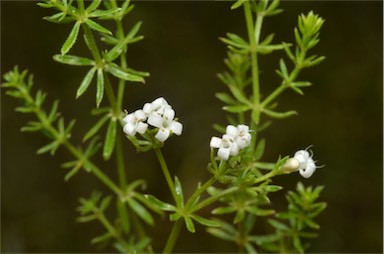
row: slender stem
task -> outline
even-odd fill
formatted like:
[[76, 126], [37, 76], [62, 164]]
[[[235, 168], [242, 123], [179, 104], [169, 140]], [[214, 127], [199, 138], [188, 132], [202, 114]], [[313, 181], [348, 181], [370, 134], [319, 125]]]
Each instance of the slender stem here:
[[118, 240], [121, 244], [126, 247], [127, 246], [127, 242], [126, 242], [122, 239], [120, 235], [115, 229], [112, 225], [104, 215], [104, 214], [99, 211], [95, 211], [97, 217], [102, 224], [112, 236]]
[[125, 190], [127, 185], [125, 169], [125, 165], [123, 153], [122, 143], [121, 139], [122, 139], [121, 135], [122, 136], [120, 132], [117, 133], [116, 142], [116, 161], [118, 172], [119, 182], [122, 189], [123, 190]]
[[229, 194], [238, 190], [238, 187], [234, 187], [236, 186], [229, 188], [223, 191], [219, 194], [215, 196], [210, 197], [201, 202], [192, 208], [191, 209], [190, 213], [194, 213], [194, 212], [199, 210], [206, 206], [207, 206], [216, 201], [224, 196]]
[[183, 224], [183, 220], [182, 219], [178, 219], [174, 224], [171, 232], [169, 236], [165, 247], [163, 251], [163, 253], [171, 253], [173, 249], [179, 235]]
[[85, 158], [83, 154], [70, 143], [66, 140], [63, 144], [74, 156], [81, 160], [85, 160], [85, 161], [90, 167], [93, 174], [114, 192], [119, 196], [123, 195], [122, 194], [120, 188], [106, 175], [95, 165], [87, 158]]
[[262, 21], [262, 16], [258, 16], [256, 22], [256, 31], [253, 23], [253, 19], [250, 5], [249, 1], [244, 1], [244, 9], [245, 15], [248, 34], [251, 50], [252, 77], [253, 99], [254, 108], [252, 114], [253, 120], [251, 124], [251, 129], [255, 129], [255, 128], [259, 121], [260, 112], [259, 107], [260, 100], [259, 81], [258, 61], [257, 56], [257, 49], [260, 33]]
[[120, 109], [117, 105], [116, 97], [113, 90], [110, 80], [108, 77], [108, 76], [105, 75], [105, 81], [104, 85], [107, 96], [110, 103], [114, 113], [114, 116], [119, 119], [120, 117], [121, 110]]
[[211, 177], [208, 181], [197, 190], [189, 199], [186, 204], [186, 208], [188, 211], [189, 206], [191, 206], [196, 199], [197, 198], [209, 187], [213, 185], [217, 180], [215, 177]]
[[154, 150], [158, 159], [159, 162], [165, 178], [167, 182], [169, 188], [171, 192], [176, 204], [177, 204], [177, 195], [175, 190], [175, 186], [170, 175], [168, 168], [162, 153], [160, 149], [159, 148], [155, 148]]
[[86, 38], [87, 44], [91, 53], [95, 60], [98, 67], [102, 67], [103, 63], [103, 61], [102, 59], [98, 48], [93, 35], [92, 32], [88, 26], [88, 25], [84, 24], [86, 25], [82, 25], [84, 32]]

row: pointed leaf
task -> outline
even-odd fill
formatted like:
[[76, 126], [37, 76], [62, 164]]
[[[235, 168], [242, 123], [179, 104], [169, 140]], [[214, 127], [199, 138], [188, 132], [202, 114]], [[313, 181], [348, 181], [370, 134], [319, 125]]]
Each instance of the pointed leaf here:
[[188, 230], [189, 231], [192, 233], [195, 233], [195, 227], [193, 222], [191, 218], [189, 217], [184, 217], [185, 223]]
[[112, 120], [110, 121], [106, 135], [103, 151], [103, 156], [104, 160], [109, 160], [110, 157], [114, 149], [115, 142], [116, 136], [116, 122], [118, 122], [114, 119], [110, 119]]
[[97, 85], [96, 98], [96, 102], [97, 108], [98, 108], [103, 98], [104, 94], [104, 78], [103, 71], [102, 69], [98, 69], [97, 72]]
[[175, 176], [175, 189], [177, 200], [176, 199], [177, 203], [178, 208], [179, 207], [183, 207], [184, 205], [184, 199], [182, 187], [180, 182], [177, 176]]
[[96, 69], [97, 68], [91, 68], [86, 75], [83, 80], [77, 91], [76, 98], [78, 98], [86, 91], [90, 84], [94, 76]]
[[297, 112], [292, 110], [293, 111], [282, 112], [278, 112], [266, 109], [262, 109], [262, 112], [269, 116], [273, 118], [279, 119], [283, 119], [294, 115], [297, 115]]
[[106, 70], [113, 75], [118, 78], [123, 79], [129, 81], [137, 82], [141, 82], [144, 83], [144, 79], [142, 77], [135, 75], [133, 75], [125, 71], [117, 65], [113, 63], [109, 63], [106, 67]]
[[85, 22], [90, 28], [99, 32], [112, 35], [112, 31], [111, 33], [109, 30], [95, 22], [90, 19], [87, 19]]
[[64, 55], [71, 49], [75, 42], [76, 42], [79, 31], [79, 29], [81, 24], [78, 20], [78, 22], [76, 22], [71, 31], [69, 35], [63, 45], [61, 49], [61, 54]]
[[57, 54], [53, 56], [53, 58], [54, 60], [61, 63], [70, 65], [83, 66], [91, 66], [95, 64], [95, 63], [93, 60], [86, 58], [70, 55], [61, 55]]
[[160, 209], [164, 211], [176, 211], [176, 208], [172, 205], [164, 202], [151, 195], [145, 195], [145, 198], [151, 203], [155, 206], [156, 206]]
[[108, 113], [101, 118], [100, 119], [85, 135], [83, 139], [83, 143], [84, 142], [96, 134], [99, 130], [105, 123], [110, 117]]
[[133, 199], [129, 199], [127, 202], [130, 208], [142, 219], [148, 224], [151, 225], [153, 225], [154, 221], [152, 216], [151, 215], [140, 203]]
[[233, 106], [225, 106], [224, 105], [223, 110], [233, 113], [241, 113], [247, 111], [251, 109], [250, 106], [246, 105], [237, 105]]
[[190, 217], [199, 223], [205, 226], [210, 227], [219, 227], [220, 225], [221, 224], [217, 221], [210, 219], [206, 219], [202, 217], [195, 214], [191, 215]]

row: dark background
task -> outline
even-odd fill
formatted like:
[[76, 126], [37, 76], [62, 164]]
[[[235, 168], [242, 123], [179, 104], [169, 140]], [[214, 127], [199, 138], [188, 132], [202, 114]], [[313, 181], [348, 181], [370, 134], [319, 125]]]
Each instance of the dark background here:
[[[301, 96], [289, 91], [279, 101], [281, 110], [296, 109], [300, 114], [287, 120], [275, 121], [273, 126], [261, 135], [268, 139], [264, 161], [275, 161], [279, 154], [286, 155], [313, 144], [314, 158], [326, 166], [318, 171], [309, 179], [302, 179], [298, 173], [276, 178], [275, 183], [292, 188], [298, 180], [308, 185], [326, 185], [321, 200], [328, 202], [328, 207], [318, 220], [321, 225], [320, 237], [312, 241], [310, 252], [382, 252], [383, 206], [382, 86], [383, 82], [383, 5], [381, 1], [299, 1], [282, 1], [281, 6], [286, 12], [265, 20], [261, 37], [273, 32], [277, 35], [273, 41], [294, 41], [293, 30], [299, 14], [313, 10], [327, 20], [321, 32], [321, 41], [315, 52], [328, 58], [324, 63], [314, 68], [306, 69], [300, 79], [310, 81], [315, 85], [305, 90], [306, 96]], [[130, 112], [159, 96], [164, 96], [173, 107], [184, 126], [183, 136], [168, 139], [164, 152], [168, 159], [171, 172], [179, 176], [188, 194], [200, 179], [207, 179], [206, 165], [208, 161], [210, 136], [218, 134], [211, 127], [213, 123], [225, 123], [225, 114], [221, 109], [222, 104], [214, 98], [214, 92], [227, 90], [215, 76], [224, 69], [225, 46], [217, 39], [230, 31], [246, 37], [245, 24], [242, 10], [231, 11], [228, 2], [137, 2], [136, 7], [126, 21], [126, 29], [139, 20], [143, 21], [141, 33], [147, 37], [143, 41], [130, 47], [128, 58], [131, 67], [152, 73], [145, 85], [130, 85], [126, 92], [125, 108]], [[73, 158], [63, 149], [58, 151], [55, 157], [47, 155], [36, 156], [35, 151], [48, 141], [40, 134], [20, 133], [19, 129], [31, 116], [13, 112], [17, 102], [1, 92], [1, 252], [91, 252], [99, 251], [89, 244], [90, 238], [101, 233], [101, 226], [96, 223], [80, 224], [75, 222], [79, 196], [89, 196], [92, 189], [104, 189], [97, 180], [85, 173], [81, 173], [67, 183], [62, 180], [67, 171], [58, 165]], [[97, 119], [89, 115], [89, 109], [94, 106], [94, 87], [76, 101], [75, 92], [87, 70], [57, 63], [52, 60], [52, 55], [57, 53], [73, 25], [57, 25], [43, 21], [42, 17], [54, 12], [37, 7], [35, 2], [1, 1], [1, 74], [17, 65], [35, 74], [35, 86], [49, 92], [49, 102], [60, 97], [60, 108], [66, 119], [77, 118], [77, 123], [73, 143], [79, 143], [83, 134]], [[156, 193], [165, 200], [169, 195], [153, 153], [136, 154], [126, 141], [127, 150], [128, 174], [130, 180], [141, 178], [147, 179], [148, 192]], [[183, 234], [175, 250], [181, 252], [232, 252], [237, 250], [232, 246], [205, 234], [203, 238], [190, 234]], [[260, 59], [262, 72], [261, 81], [264, 94], [278, 85], [278, 77], [274, 72], [283, 53], [279, 52]], [[160, 226], [154, 229], [154, 244], [160, 251], [170, 228], [162, 221]], [[88, 55], [81, 42], [71, 50], [71, 54]], [[105, 168], [106, 173], [115, 178], [113, 169]]]

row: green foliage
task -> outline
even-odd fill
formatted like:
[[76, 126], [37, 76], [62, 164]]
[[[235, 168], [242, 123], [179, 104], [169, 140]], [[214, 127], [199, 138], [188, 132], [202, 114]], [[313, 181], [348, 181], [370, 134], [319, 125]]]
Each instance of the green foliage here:
[[[76, 90], [76, 99], [84, 94], [96, 78], [96, 106], [90, 113], [98, 118], [86, 132], [80, 145], [73, 145], [70, 140], [75, 121], [66, 122], [58, 110], [59, 100], [54, 101], [47, 112], [44, 108], [47, 95], [42, 91], [33, 92], [33, 77], [25, 71], [19, 72], [17, 67], [5, 74], [3, 86], [7, 89], [7, 94], [20, 100], [22, 105], [16, 111], [35, 115], [36, 120], [28, 122], [21, 131], [41, 131], [51, 142], [37, 150], [38, 154], [49, 153], [53, 155], [60, 146], [66, 148], [75, 159], [63, 163], [62, 167], [69, 170], [64, 178], [66, 182], [82, 170], [97, 177], [112, 193], [105, 196], [95, 190], [89, 198], [80, 198], [78, 222], [98, 221], [103, 228], [102, 233], [92, 239], [90, 243], [104, 246], [109, 244], [122, 253], [154, 253], [147, 228], [156, 226], [156, 214], [163, 217], [168, 213], [169, 221], [174, 224], [163, 252], [171, 252], [183, 225], [191, 233], [198, 232], [197, 224], [203, 225], [211, 235], [238, 245], [239, 252], [304, 252], [309, 245], [304, 240], [318, 236], [314, 231], [320, 227], [314, 220], [326, 207], [326, 203], [316, 201], [324, 187], [306, 187], [299, 182], [295, 191], [287, 191], [288, 210], [283, 212], [276, 212], [271, 200], [271, 193], [282, 191], [282, 186], [272, 184], [272, 178], [288, 173], [284, 167], [290, 157], [278, 155], [275, 162], [264, 162], [263, 157], [267, 141], [258, 135], [271, 124], [271, 119], [282, 119], [298, 114], [294, 110], [278, 112], [274, 100], [289, 88], [300, 95], [304, 94], [302, 88], [310, 86], [310, 82], [296, 80], [302, 69], [316, 65], [325, 58], [307, 54], [319, 41], [319, 32], [324, 22], [322, 18], [312, 12], [300, 15], [297, 26], [294, 30], [295, 43], [274, 43], [274, 33], [261, 38], [261, 30], [264, 18], [281, 13], [278, 0], [270, 1], [266, 0], [252, 1], [239, 0], [232, 4], [232, 9], [244, 8], [248, 39], [230, 32], [220, 39], [228, 48], [227, 57], [224, 62], [228, 70], [217, 75], [229, 91], [216, 93], [216, 97], [224, 103], [223, 110], [228, 112], [228, 122], [233, 125], [246, 124], [250, 126], [252, 139], [249, 144], [227, 160], [216, 157], [212, 148], [207, 169], [213, 175], [205, 182], [198, 184], [189, 197], [184, 193], [182, 182], [177, 176], [171, 176], [161, 150], [165, 143], [154, 138], [158, 129], [151, 129], [140, 135], [126, 137], [139, 152], [154, 150], [173, 200], [166, 202], [151, 194], [145, 194], [145, 180], [133, 180], [127, 182], [123, 147], [120, 127], [124, 125], [123, 96], [127, 82], [142, 83], [149, 73], [132, 69], [127, 63], [128, 46], [142, 40], [144, 36], [138, 35], [142, 22], [136, 22], [128, 32], [124, 32], [123, 21], [133, 8], [129, 0], [122, 2], [113, 0], [105, 1], [97, 0], [87, 1], [48, 0], [38, 5], [44, 8], [51, 8], [58, 12], [44, 19], [59, 24], [70, 24], [72, 29], [62, 45], [60, 53], [53, 56], [54, 60], [61, 63], [88, 69]], [[282, 82], [269, 94], [263, 94], [258, 58], [280, 50], [287, 55], [279, 60], [276, 72]], [[94, 156], [102, 156], [108, 168], [117, 169], [118, 184], [92, 162]], [[68, 54], [75, 45], [83, 41], [89, 50], [88, 56], [77, 56]], [[258, 219], [266, 221], [272, 231], [262, 235], [255, 235], [254, 228]], [[106, 20], [113, 21], [116, 29], [108, 29], [103, 25]], [[200, 216], [201, 209], [210, 209], [210, 216]], [[100, 50], [95, 38], [105, 43], [106, 49]], [[215, 128], [223, 133], [227, 131], [223, 125], [216, 124]], [[104, 96], [108, 99], [107, 105], [102, 105]], [[113, 167], [109, 162], [116, 159]], [[223, 220], [223, 215], [232, 221]]]

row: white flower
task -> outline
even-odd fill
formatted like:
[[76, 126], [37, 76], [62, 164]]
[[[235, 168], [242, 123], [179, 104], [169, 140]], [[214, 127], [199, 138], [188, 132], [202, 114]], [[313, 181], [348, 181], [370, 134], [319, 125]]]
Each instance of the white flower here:
[[148, 118], [148, 123], [153, 126], [159, 128], [158, 132], [155, 136], [155, 138], [162, 142], [163, 142], [168, 139], [168, 138], [172, 132], [173, 133], [177, 135], [181, 135], [182, 131], [182, 124], [174, 120], [175, 113], [173, 109], [171, 108], [165, 107], [163, 111], [163, 115], [155, 114], [151, 114]]
[[147, 117], [152, 114], [163, 115], [165, 111], [165, 109], [170, 109], [172, 108], [168, 103], [163, 97], [159, 97], [151, 103], [146, 103], [143, 108], [144, 113], [148, 116]]
[[126, 134], [132, 136], [138, 132], [143, 135], [148, 129], [148, 124], [159, 129], [155, 137], [157, 139], [162, 142], [168, 139], [168, 138], [172, 132], [177, 135], [181, 135], [182, 131], [182, 124], [178, 122], [174, 119], [175, 115], [175, 112], [165, 99], [162, 97], [155, 99], [153, 102], [144, 104], [142, 111], [141, 109], [127, 115], [127, 116], [122, 119], [126, 123], [123, 130]]
[[308, 178], [312, 176], [312, 175], [316, 170], [316, 166], [314, 161], [312, 158], [312, 153], [311, 156], [307, 150], [300, 150], [295, 153], [294, 158], [298, 160], [299, 164], [299, 172], [304, 178]]
[[124, 117], [123, 120], [126, 124], [123, 129], [123, 130], [127, 135], [132, 136], [134, 136], [138, 131], [141, 135], [145, 133], [148, 127], [148, 123], [143, 123], [148, 119], [143, 111], [144, 110], [137, 110], [133, 113], [131, 113]]
[[240, 150], [246, 147], [250, 144], [251, 140], [251, 135], [249, 134], [249, 130], [248, 126], [244, 125], [239, 125], [236, 127], [232, 125], [228, 125], [226, 129], [226, 134], [223, 135], [221, 139], [217, 137], [212, 137], [210, 143], [210, 147], [214, 148], [218, 148], [218, 152], [217, 154], [219, 158], [224, 160], [228, 160], [229, 156], [236, 156]]
[[313, 155], [312, 151], [310, 150], [311, 154], [306, 150], [300, 150], [295, 153], [295, 154], [293, 158], [289, 158], [283, 167], [283, 170], [289, 173], [295, 171], [299, 171], [300, 175], [304, 177], [304, 178], [308, 178], [311, 177], [318, 167], [317, 165], [316, 167], [315, 161], [312, 159]]

